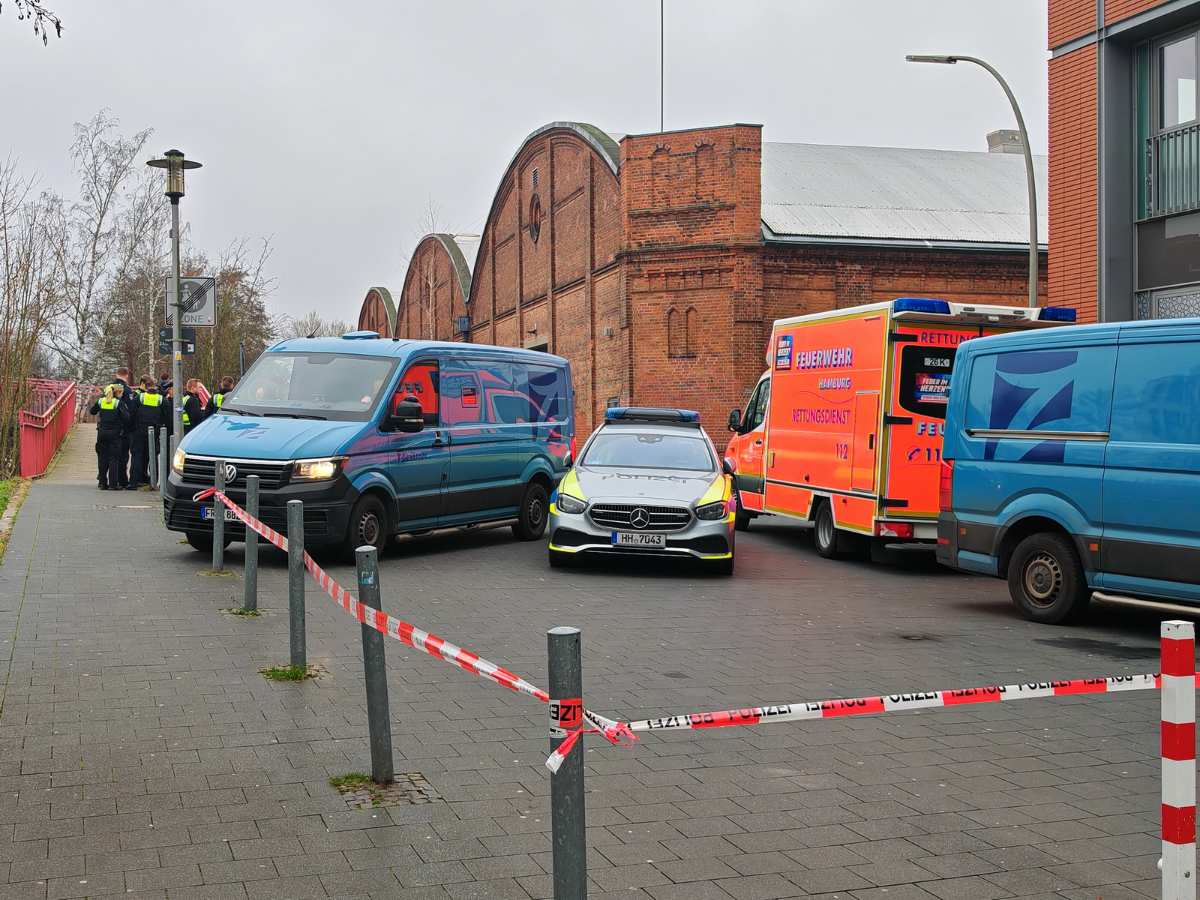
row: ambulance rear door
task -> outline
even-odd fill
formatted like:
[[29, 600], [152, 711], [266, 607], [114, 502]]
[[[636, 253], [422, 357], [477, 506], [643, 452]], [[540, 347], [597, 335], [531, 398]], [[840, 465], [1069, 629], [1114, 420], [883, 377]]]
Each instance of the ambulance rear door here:
[[880, 517], [896, 519], [936, 519], [939, 511], [938, 485], [942, 445], [950, 382], [958, 345], [981, 334], [977, 325], [933, 324], [893, 320], [890, 336], [891, 356], [884, 417], [886, 473], [881, 486]]

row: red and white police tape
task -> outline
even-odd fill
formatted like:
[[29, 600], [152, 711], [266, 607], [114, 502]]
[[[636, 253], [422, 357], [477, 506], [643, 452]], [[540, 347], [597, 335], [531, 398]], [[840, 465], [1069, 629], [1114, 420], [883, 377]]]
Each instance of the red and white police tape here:
[[[391, 615], [362, 603], [336, 581], [305, 551], [303, 555], [304, 566], [325, 593], [360, 622], [407, 645], [516, 692], [525, 694], [545, 703], [551, 702], [548, 693], [525, 679], [467, 650]], [[568, 732], [564, 741], [547, 759], [546, 766], [555, 773], [582, 733], [599, 733], [615, 745], [623, 739], [637, 740], [625, 724], [585, 710], [583, 714], [584, 724]], [[214, 487], [197, 492], [192, 499], [197, 503], [212, 497], [227, 506], [242, 523], [281, 550], [288, 550], [287, 538], [251, 515], [225, 494]]]

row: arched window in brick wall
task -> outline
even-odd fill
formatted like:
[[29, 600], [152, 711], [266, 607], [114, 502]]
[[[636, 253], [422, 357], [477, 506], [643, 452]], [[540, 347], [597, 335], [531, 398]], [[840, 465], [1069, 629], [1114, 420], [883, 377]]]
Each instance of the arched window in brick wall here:
[[696, 312], [695, 307], [690, 307], [682, 313], [672, 306], [667, 313], [666, 319], [667, 341], [667, 355], [672, 358], [687, 358], [694, 356], [693, 345], [693, 329], [695, 324]]
[[653, 206], [658, 207], [665, 207], [671, 204], [670, 172], [671, 161], [669, 148], [660, 144], [651, 156], [651, 173]]
[[712, 144], [701, 144], [696, 147], [694, 159], [694, 192], [696, 200], [701, 201], [715, 199], [715, 151]]

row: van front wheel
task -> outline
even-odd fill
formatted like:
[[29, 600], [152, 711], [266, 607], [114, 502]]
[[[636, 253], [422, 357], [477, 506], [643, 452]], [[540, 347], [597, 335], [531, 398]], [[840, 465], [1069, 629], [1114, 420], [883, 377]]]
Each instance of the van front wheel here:
[[389, 536], [386, 511], [379, 498], [371, 494], [365, 494], [356, 502], [351, 512], [342, 548], [342, 557], [349, 562], [354, 562], [356, 549], [361, 546], [371, 546], [382, 552], [387, 543]]
[[521, 503], [517, 521], [512, 527], [513, 534], [518, 540], [531, 541], [540, 539], [544, 534], [547, 524], [548, 505], [549, 497], [546, 488], [538, 482], [532, 482], [526, 488]]
[[1012, 601], [1026, 619], [1045, 624], [1063, 624], [1078, 618], [1086, 609], [1090, 596], [1084, 573], [1072, 544], [1064, 535], [1046, 532], [1031, 535], [1020, 542], [1013, 553], [1008, 568], [1008, 582]]

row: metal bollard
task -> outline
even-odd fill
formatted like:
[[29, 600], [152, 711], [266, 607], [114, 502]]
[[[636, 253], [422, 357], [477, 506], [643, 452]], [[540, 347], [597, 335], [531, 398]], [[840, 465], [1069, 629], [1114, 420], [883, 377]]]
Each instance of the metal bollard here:
[[152, 487], [158, 487], [158, 456], [156, 440], [156, 429], [152, 426], [148, 426], [147, 433], [147, 458], [149, 485]]
[[[366, 691], [372, 780], [379, 784], [388, 784], [394, 780], [394, 771], [388, 691], [386, 677], [385, 636], [370, 625], [363, 623], [361, 629], [364, 674]], [[356, 548], [356, 563], [360, 602], [376, 609], [381, 609], [378, 563], [376, 549], [370, 545]]]
[[[244, 591], [243, 610], [249, 612], [257, 610], [258, 550], [258, 533], [247, 526], [245, 530], [244, 547]], [[249, 515], [257, 519], [259, 515], [259, 490], [260, 478], [256, 475], [247, 476], [246, 509]]]
[[158, 453], [159, 463], [158, 468], [160, 475], [159, 481], [160, 497], [165, 502], [167, 485], [170, 469], [170, 460], [169, 458], [170, 450], [165, 428], [159, 429], [158, 448]]
[[290, 665], [296, 667], [306, 668], [305, 573], [303, 561], [304, 548], [303, 503], [298, 500], [290, 500], [287, 505], [288, 572], [289, 600]]
[[1160, 627], [1161, 714], [1160, 733], [1161, 759], [1161, 900], [1193, 900], [1197, 897], [1196, 858], [1196, 791], [1195, 628], [1191, 621], [1163, 621]]
[[[213, 518], [212, 568], [213, 572], [221, 572], [223, 568], [224, 536], [224, 515], [226, 507], [220, 500], [214, 497], [212, 510]], [[221, 459], [214, 461], [214, 482], [216, 490], [221, 492], [225, 491], [225, 462]]]
[[[554, 900], [585, 900], [587, 893], [583, 751], [583, 736], [579, 735], [578, 744], [564, 760], [558, 772], [551, 776], [551, 803]], [[566, 728], [579, 728], [582, 724], [581, 632], [575, 627], [557, 627], [548, 631], [549, 687], [551, 718], [551, 750], [557, 749], [567, 734]]]

